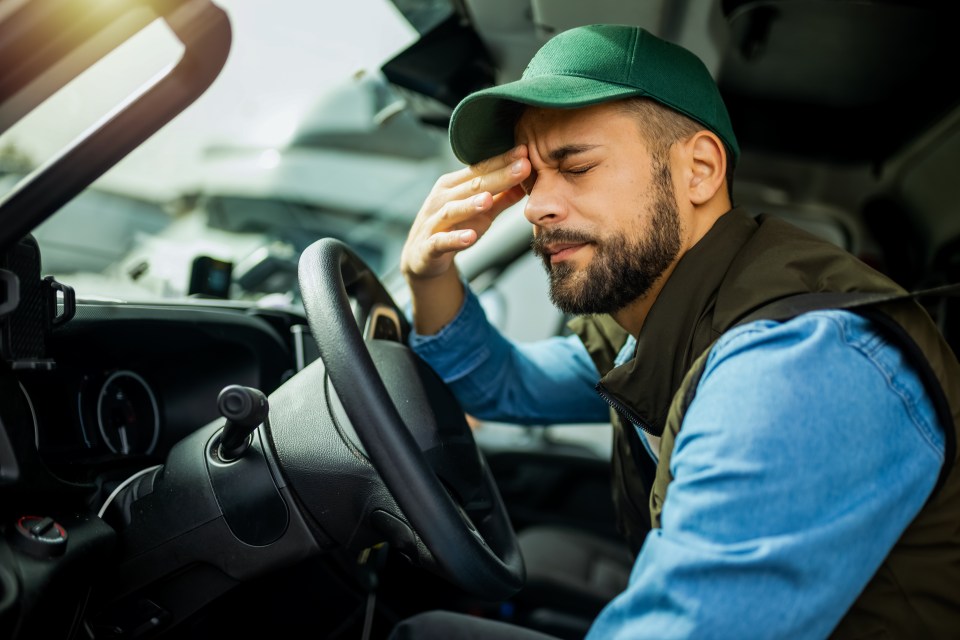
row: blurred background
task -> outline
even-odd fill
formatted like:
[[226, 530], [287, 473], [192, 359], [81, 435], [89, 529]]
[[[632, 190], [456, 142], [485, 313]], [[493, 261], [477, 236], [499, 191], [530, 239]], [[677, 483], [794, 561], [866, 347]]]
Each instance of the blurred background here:
[[[218, 3], [229, 13], [235, 39], [226, 66], [211, 88], [193, 105], [37, 230], [46, 272], [64, 275], [82, 296], [156, 300], [188, 296], [255, 300], [265, 305], [297, 305], [296, 263], [300, 250], [319, 237], [332, 236], [347, 240], [380, 273], [396, 264], [407, 227], [436, 178], [456, 164], [448, 150], [443, 129], [423, 125], [379, 72], [381, 65], [416, 40], [419, 33], [389, 0], [353, 0], [349, 2], [226, 0]], [[21, 177], [50, 158], [126, 98], [177, 61], [182, 47], [161, 21], [154, 23], [0, 137], [0, 196], [12, 188]], [[447, 14], [448, 3], [436, 3]]]
[[[307, 0], [216, 0], [229, 16], [233, 31], [232, 49], [222, 73], [197, 101], [34, 231], [42, 250], [43, 272], [71, 285], [82, 299], [159, 303], [183, 300], [287, 309], [302, 313], [296, 272], [300, 251], [319, 238], [331, 236], [346, 241], [383, 277], [401, 305], [408, 294], [395, 269], [410, 224], [438, 176], [461, 166], [450, 151], [446, 130], [451, 105], [474, 86], [493, 82], [495, 71], [476, 36], [463, 32], [450, 0], [353, 0], [336, 3]], [[0, 136], [0, 197], [177, 62], [183, 46], [160, 20], [114, 51]], [[492, 321], [515, 340], [550, 337], [563, 328], [564, 317], [548, 302], [542, 267], [530, 254], [510, 266], [466, 266]], [[494, 44], [504, 50], [503, 77], [518, 74], [545, 34], [534, 34], [528, 14], [512, 16], [530, 33], [513, 43], [508, 27]], [[525, 219], [515, 211], [482, 243], [488, 248], [524, 249], [531, 233]], [[542, 442], [546, 429], [519, 430], [488, 423], [483, 434], [489, 445], [509, 448]], [[610, 439], [604, 430], [566, 427], [557, 436], [607, 455]], [[430, 55], [428, 33], [442, 34], [444, 55]], [[418, 85], [428, 94], [441, 95], [446, 104], [405, 88]], [[395, 74], [390, 82], [381, 68]], [[427, 49], [411, 50], [420, 41]]]

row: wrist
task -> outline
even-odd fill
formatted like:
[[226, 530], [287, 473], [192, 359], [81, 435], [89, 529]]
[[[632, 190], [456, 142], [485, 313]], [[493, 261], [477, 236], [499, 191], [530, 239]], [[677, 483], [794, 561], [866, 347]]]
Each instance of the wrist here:
[[435, 334], [452, 320], [462, 305], [465, 296], [464, 287], [456, 270], [452, 268], [441, 277], [408, 280], [411, 296], [414, 329], [423, 336]]

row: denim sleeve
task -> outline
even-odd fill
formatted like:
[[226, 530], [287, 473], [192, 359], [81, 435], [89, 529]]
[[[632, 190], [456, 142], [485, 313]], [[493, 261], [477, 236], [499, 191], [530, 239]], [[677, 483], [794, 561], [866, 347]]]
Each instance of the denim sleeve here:
[[808, 313], [782, 325], [762, 320], [727, 333], [714, 347], [676, 443], [669, 467], [673, 475], [662, 513], [662, 528], [650, 533], [632, 570], [628, 588], [606, 607], [593, 626], [589, 638], [824, 638], [837, 625], [932, 491], [944, 458], [944, 436], [922, 383], [898, 350], [872, 329], [869, 322], [847, 311]]
[[527, 424], [547, 424], [609, 422], [609, 409], [594, 389], [599, 375], [584, 346], [576, 336], [550, 338], [543, 341], [521, 344], [510, 342], [489, 323], [476, 296], [466, 287], [466, 299], [457, 316], [437, 334], [426, 336], [413, 333], [409, 344], [447, 383], [465, 410], [480, 419]]

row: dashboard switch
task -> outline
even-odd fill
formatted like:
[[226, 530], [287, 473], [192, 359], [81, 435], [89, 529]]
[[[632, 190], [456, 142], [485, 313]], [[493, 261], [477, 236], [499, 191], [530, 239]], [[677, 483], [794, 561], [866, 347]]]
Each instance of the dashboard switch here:
[[12, 543], [23, 552], [35, 558], [46, 559], [57, 557], [64, 553], [68, 537], [65, 528], [50, 517], [28, 515], [18, 518], [12, 537]]

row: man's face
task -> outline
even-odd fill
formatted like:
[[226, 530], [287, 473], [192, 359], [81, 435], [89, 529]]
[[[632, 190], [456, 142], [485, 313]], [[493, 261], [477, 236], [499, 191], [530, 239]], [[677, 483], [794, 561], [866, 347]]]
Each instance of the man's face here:
[[523, 184], [529, 197], [524, 214], [534, 226], [533, 251], [543, 259], [550, 281], [550, 296], [555, 305], [568, 314], [615, 313], [646, 294], [676, 259], [681, 247], [681, 222], [667, 158], [654, 158], [640, 133], [635, 117], [622, 112], [616, 105], [606, 104], [575, 110], [527, 109], [516, 126], [516, 141], [527, 145], [533, 173]]

